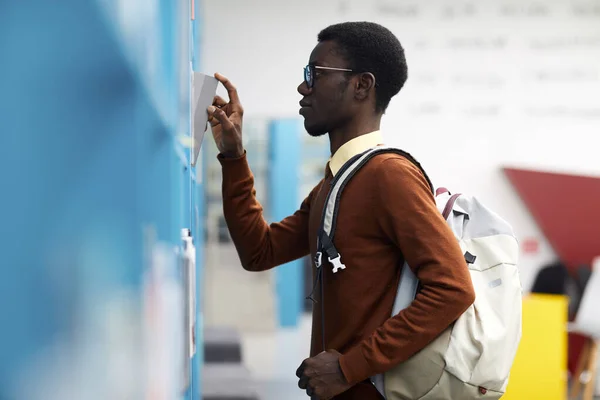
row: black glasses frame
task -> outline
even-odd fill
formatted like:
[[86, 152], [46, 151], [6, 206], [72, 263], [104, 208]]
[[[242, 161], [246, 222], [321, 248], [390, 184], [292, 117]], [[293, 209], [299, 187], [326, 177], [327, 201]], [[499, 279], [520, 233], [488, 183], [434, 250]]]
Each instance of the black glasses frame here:
[[306, 84], [309, 89], [313, 87], [314, 85], [315, 70], [319, 69], [320, 70], [340, 71], [347, 72], [354, 72], [352, 69], [317, 66], [309, 64], [304, 69], [304, 80]]

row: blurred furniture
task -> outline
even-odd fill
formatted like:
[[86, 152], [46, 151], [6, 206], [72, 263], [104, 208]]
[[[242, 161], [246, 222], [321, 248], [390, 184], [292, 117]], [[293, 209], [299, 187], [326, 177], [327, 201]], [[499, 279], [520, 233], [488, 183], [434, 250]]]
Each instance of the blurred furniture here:
[[247, 368], [241, 364], [235, 363], [221, 363], [217, 364], [208, 364], [204, 366], [203, 373], [204, 380], [203, 385], [202, 400], [259, 400], [256, 383], [252, 380], [251, 376]]
[[538, 273], [532, 287], [531, 291], [532, 293], [553, 294], [567, 294], [567, 282], [569, 278], [569, 273], [565, 265], [561, 262], [557, 261], [541, 268]]
[[206, 327], [204, 331], [204, 355], [202, 400], [259, 400], [258, 387], [247, 367], [242, 362], [242, 351], [241, 338], [236, 328], [226, 327]]
[[585, 289], [576, 316], [575, 321], [569, 325], [569, 332], [577, 333], [584, 335], [584, 343], [579, 358], [576, 369], [573, 375], [571, 391], [569, 397], [572, 399], [577, 398], [583, 389], [583, 400], [592, 400], [594, 395], [595, 384], [597, 373], [597, 365], [598, 343], [600, 336], [600, 310], [598, 307], [600, 300], [600, 257], [597, 257], [594, 262], [589, 274], [583, 273], [586, 280]]
[[567, 379], [565, 371], [567, 363], [567, 297], [563, 295], [531, 294], [523, 297], [523, 328], [522, 337], [512, 369], [506, 393], [501, 400], [564, 400], [567, 396]]
[[566, 295], [569, 299], [569, 321], [573, 320], [577, 314], [586, 286], [590, 279], [592, 273], [592, 269], [589, 265], [583, 264], [573, 269], [569, 270], [564, 263], [557, 261], [541, 268], [532, 286], [531, 293], [552, 294], [557, 294]]
[[[592, 268], [586, 264], [582, 264], [576, 267], [569, 269], [562, 261], [556, 261], [542, 267], [539, 271], [532, 286], [531, 292], [545, 294], [559, 294], [567, 296], [568, 300], [568, 320], [572, 322], [575, 318], [579, 309], [586, 286], [590, 279]], [[589, 347], [586, 344], [588, 337], [583, 334], [571, 329], [568, 335], [568, 368], [572, 376], [579, 376], [577, 371], [581, 363], [586, 361], [581, 359], [581, 357], [586, 357], [586, 352]]]
[[571, 399], [578, 399], [583, 388], [583, 400], [592, 400], [594, 397], [594, 391], [597, 372], [597, 364], [598, 340], [588, 337], [585, 341], [579, 359], [575, 373], [573, 377], [573, 381], [569, 397]]
[[242, 363], [241, 339], [239, 334], [234, 328], [224, 327], [206, 327], [204, 334], [204, 359], [205, 363]]

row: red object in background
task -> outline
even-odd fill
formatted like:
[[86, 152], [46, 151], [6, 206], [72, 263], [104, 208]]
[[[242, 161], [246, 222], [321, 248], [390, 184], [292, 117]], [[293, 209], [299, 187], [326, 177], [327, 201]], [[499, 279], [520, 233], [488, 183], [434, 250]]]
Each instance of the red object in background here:
[[537, 239], [533, 238], [526, 238], [528, 239], [523, 240], [520, 245], [522, 250], [525, 254], [534, 254], [538, 252], [539, 250], [539, 242]]
[[594, 257], [600, 255], [600, 177], [592, 177], [506, 168], [504, 171], [562, 262], [570, 268], [585, 264], [589, 265]]
[[[590, 265], [593, 258], [600, 254], [600, 177], [593, 177], [534, 171], [510, 168], [505, 168], [504, 171], [524, 202], [556, 253], [567, 267], [571, 269], [585, 264]], [[583, 345], [583, 336], [576, 334], [569, 334], [568, 368], [573, 374]]]
[[568, 369], [572, 375], [574, 374], [577, 367], [577, 363], [585, 341], [586, 337], [582, 335], [574, 333], [570, 333], [568, 336]]

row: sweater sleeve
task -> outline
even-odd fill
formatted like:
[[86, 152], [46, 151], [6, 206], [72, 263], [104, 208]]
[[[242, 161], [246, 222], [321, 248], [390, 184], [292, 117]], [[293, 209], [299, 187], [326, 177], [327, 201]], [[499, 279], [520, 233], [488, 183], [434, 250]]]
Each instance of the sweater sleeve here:
[[406, 360], [426, 346], [461, 315], [474, 301], [475, 295], [469, 272], [458, 242], [437, 208], [429, 186], [420, 170], [406, 159], [394, 156], [382, 161], [376, 172], [377, 190], [380, 194], [381, 210], [378, 214], [379, 224], [389, 240], [398, 246], [404, 258], [420, 281], [421, 289], [410, 306], [388, 320], [370, 336], [341, 356], [340, 363], [343, 373], [351, 384], [383, 372]]
[[219, 154], [218, 159], [222, 166], [223, 179], [222, 188], [224, 217], [241, 262], [244, 269], [251, 271], [263, 271], [305, 256], [309, 253], [308, 227], [310, 203], [314, 189], [302, 203], [299, 209], [292, 215], [279, 222], [268, 224], [263, 217], [263, 208], [255, 197], [254, 178], [247, 161], [246, 154], [238, 158], [225, 158]]

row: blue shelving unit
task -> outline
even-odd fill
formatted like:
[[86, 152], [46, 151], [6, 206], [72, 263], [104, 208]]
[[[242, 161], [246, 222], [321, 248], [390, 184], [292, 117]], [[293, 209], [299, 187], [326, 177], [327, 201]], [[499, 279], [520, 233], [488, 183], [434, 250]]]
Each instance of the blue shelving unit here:
[[[197, 164], [200, 168], [194, 168], [190, 177], [191, 211], [190, 215], [192, 231], [195, 239], [196, 253], [196, 288], [202, 288], [204, 284], [203, 273], [205, 234], [204, 224], [205, 218], [205, 194], [204, 186], [206, 169], [204, 165], [205, 159], [201, 154]], [[196, 351], [192, 361], [192, 399], [200, 400], [202, 393], [202, 366], [204, 358], [203, 348], [203, 308], [201, 292], [199, 291], [196, 297], [196, 316], [195, 335]], [[193, 13], [191, 20], [191, 62], [193, 71], [201, 71], [201, 50], [202, 14], [201, 0], [191, 0]]]
[[[271, 121], [269, 128], [269, 167], [268, 186], [270, 212], [274, 221], [279, 221], [294, 213], [299, 206], [298, 200], [299, 172], [301, 149], [301, 132], [300, 125], [297, 119]], [[302, 260], [296, 260], [275, 269], [276, 281], [276, 294], [279, 325], [283, 327], [293, 327], [297, 325], [302, 310], [304, 277], [302, 265]]]
[[[118, 356], [126, 363], [143, 360], [139, 353], [123, 354], [139, 344], [144, 335], [143, 325], [135, 325], [142, 317], [145, 272], [148, 267], [146, 235], [150, 227], [157, 240], [173, 248], [181, 244], [181, 228], [191, 228], [197, 250], [196, 288], [202, 288], [204, 190], [196, 174], [203, 174], [190, 166], [189, 151], [179, 138], [190, 134], [190, 73], [199, 66], [200, 1], [66, 0], [56, 3], [34, 0], [27, 2], [2, 2], [0, 17], [0, 146], [3, 150], [0, 165], [3, 186], [0, 207], [2, 211], [0, 264], [3, 272], [0, 291], [0, 397], [55, 400], [47, 390], [42, 398], [36, 391], [68, 387], [81, 392], [115, 390], [120, 376], [108, 368]], [[196, 354], [191, 360], [190, 386], [181, 398], [200, 399], [202, 332], [201, 293], [197, 294]], [[139, 378], [134, 364], [125, 377], [133, 382]], [[82, 387], [66, 375], [77, 372]], [[62, 350], [59, 358], [48, 355], [59, 346]]]

